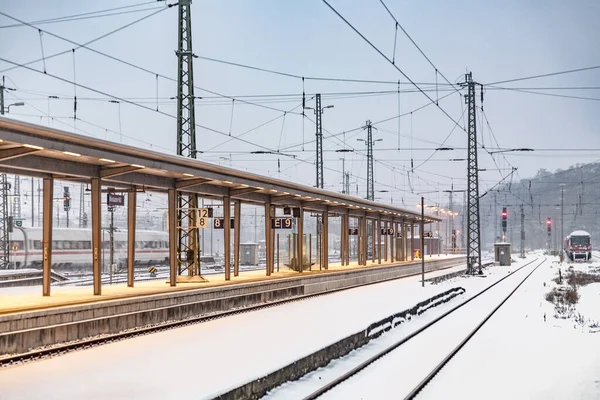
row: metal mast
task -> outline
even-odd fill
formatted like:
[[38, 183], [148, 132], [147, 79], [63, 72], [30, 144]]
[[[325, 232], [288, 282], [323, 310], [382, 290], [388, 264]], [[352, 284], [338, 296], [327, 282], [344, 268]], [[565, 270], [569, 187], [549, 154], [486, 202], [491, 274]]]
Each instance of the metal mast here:
[[15, 175], [14, 180], [14, 188], [13, 194], [14, 198], [13, 203], [13, 207], [12, 214], [14, 218], [21, 218], [21, 211], [20, 190], [20, 177], [17, 175]]
[[367, 199], [374, 202], [374, 194], [373, 159], [373, 144], [372, 129], [372, 125], [370, 120], [366, 121], [367, 133]]
[[520, 256], [521, 258], [525, 258], [524, 246], [525, 240], [525, 222], [524, 205], [520, 205], [521, 219], [521, 231]]
[[349, 172], [346, 172], [345, 175], [345, 192], [344, 194], [350, 195], [350, 176]]
[[477, 150], [476, 119], [475, 86], [480, 84], [472, 80], [472, 72], [465, 74], [465, 82], [461, 82], [461, 86], [467, 87], [467, 95], [465, 101], [468, 106], [468, 125], [467, 129], [468, 137], [468, 160], [467, 215], [467, 274], [482, 274], [481, 267], [481, 253], [480, 224], [479, 199], [478, 173]]
[[[191, 158], [197, 158], [195, 127], [195, 103], [193, 76], [193, 63], [191, 21], [191, 0], [180, 0], [178, 4], [179, 13], [178, 22], [178, 48], [176, 52], [178, 63], [177, 123], [177, 154]], [[198, 230], [196, 226], [196, 214], [198, 206], [198, 194], [185, 195], [178, 192], [177, 228], [178, 232], [177, 257], [178, 269], [178, 276], [186, 270], [190, 276], [200, 275], [199, 262], [199, 252], [200, 248]]]
[[323, 170], [323, 154], [322, 143], [323, 139], [322, 128], [322, 119], [321, 98], [321, 94], [316, 94], [316, 105], [315, 109], [316, 121], [316, 187], [323, 189], [324, 185]]
[[0, 207], [1, 217], [0, 226], [0, 244], [2, 253], [0, 257], [0, 269], [8, 269], [10, 263], [8, 222], [8, 196], [9, 184], [6, 174], [0, 174]]

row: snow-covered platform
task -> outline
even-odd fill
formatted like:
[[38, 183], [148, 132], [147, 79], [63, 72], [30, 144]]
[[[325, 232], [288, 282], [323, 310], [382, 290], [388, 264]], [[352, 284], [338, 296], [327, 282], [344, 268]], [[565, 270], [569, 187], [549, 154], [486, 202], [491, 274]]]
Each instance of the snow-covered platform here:
[[[118, 342], [42, 361], [6, 369], [0, 373], [0, 385], [3, 389], [3, 399], [21, 399], [27, 386], [27, 399], [58, 398], [85, 398], [89, 400], [109, 398], [148, 399], [181, 398], [210, 399], [221, 393], [264, 375], [365, 328], [368, 324], [402, 310], [445, 290], [450, 286], [460, 286], [455, 282], [421, 287], [420, 276], [411, 276], [405, 278], [351, 289], [256, 311]], [[460, 264], [454, 267], [427, 273], [426, 278], [466, 268]], [[192, 383], [169, 385], [164, 382], [181, 381], [182, 371], [193, 376]], [[30, 385], [32, 375], [36, 377], [36, 385]]]
[[[43, 297], [33, 292], [0, 296], [0, 354], [17, 353], [40, 347], [102, 334], [114, 334], [125, 330], [245, 307], [280, 300], [384, 281], [419, 273], [421, 269], [420, 261], [402, 263], [370, 264], [366, 267], [352, 266], [344, 267], [333, 265], [329, 270], [296, 272], [283, 270], [266, 277], [264, 271], [241, 272], [239, 276], [227, 281], [217, 276], [211, 277], [211, 282], [182, 284], [172, 288], [164, 281], [138, 283], [133, 289], [122, 285], [106, 286], [102, 296], [93, 296], [90, 288], [56, 288], [52, 297]], [[435, 256], [426, 260], [426, 270], [433, 271], [459, 264], [465, 259], [459, 256]]]

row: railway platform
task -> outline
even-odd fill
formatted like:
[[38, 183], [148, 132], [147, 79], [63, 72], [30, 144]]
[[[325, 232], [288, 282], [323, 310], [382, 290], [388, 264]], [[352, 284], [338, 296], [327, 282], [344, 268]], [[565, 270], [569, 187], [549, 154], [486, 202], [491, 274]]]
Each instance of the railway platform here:
[[[329, 269], [298, 272], [286, 270], [275, 271], [270, 277], [265, 277], [263, 271], [240, 272], [239, 276], [227, 282], [221, 274], [208, 278], [209, 282], [183, 284], [173, 287], [164, 281], [142, 282], [132, 289], [123, 284], [108, 286], [101, 296], [94, 295], [90, 287], [76, 288], [61, 288], [48, 297], [35, 293], [18, 294], [0, 297], [0, 354], [9, 354], [25, 352], [36, 348], [85, 338], [97, 335], [108, 335], [144, 326], [155, 325], [205, 315], [210, 315], [257, 305], [335, 291], [420, 274], [421, 262], [417, 260], [407, 262], [369, 263], [365, 266], [352, 265], [344, 266], [330, 264]], [[463, 256], [434, 256], [425, 260], [425, 271], [435, 271], [465, 263]]]

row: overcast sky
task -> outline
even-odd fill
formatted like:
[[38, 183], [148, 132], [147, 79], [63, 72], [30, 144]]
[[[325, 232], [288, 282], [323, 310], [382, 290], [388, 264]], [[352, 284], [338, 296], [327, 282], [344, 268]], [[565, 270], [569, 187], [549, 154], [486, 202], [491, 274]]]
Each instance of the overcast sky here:
[[[200, 159], [307, 184], [315, 185], [314, 123], [286, 110], [301, 111], [301, 91], [307, 92], [307, 105], [314, 107], [313, 94], [323, 92], [323, 105], [335, 105], [323, 113], [326, 188], [341, 192], [342, 164], [337, 148], [354, 148], [361, 153], [346, 153], [346, 168], [352, 175], [351, 193], [366, 196], [365, 145], [356, 139], [366, 137], [366, 132], [354, 128], [399, 115], [397, 85], [317, 81], [286, 77], [195, 59], [194, 82], [197, 87], [238, 98], [233, 102], [198, 89], [196, 123], [223, 132], [219, 134], [198, 128], [197, 139]], [[402, 26], [445, 77], [453, 83], [463, 80], [465, 71], [472, 71], [475, 80], [484, 84], [515, 78], [600, 65], [600, 4], [595, 0], [559, 1], [386, 1]], [[431, 103], [426, 96], [415, 91], [404, 76], [354, 32], [321, 1], [236, 0], [192, 2], [193, 46], [197, 55], [305, 76], [395, 81], [411, 93], [400, 93], [401, 114]], [[509, 173], [511, 165], [520, 169], [514, 179], [530, 177], [540, 168], [551, 170], [600, 159], [600, 101], [546, 96], [487, 87], [483, 107], [495, 139], [480, 111], [477, 116], [480, 145], [490, 147], [536, 149], [533, 153], [508, 153], [492, 158], [485, 150], [479, 150], [480, 174], [482, 192]], [[77, 88], [77, 131], [83, 134], [175, 154], [176, 120], [156, 112], [157, 99], [160, 112], [175, 116], [176, 83], [138, 70], [81, 48], [45, 61], [46, 72], [105, 93]], [[399, 119], [376, 125], [373, 137], [384, 139], [375, 145], [376, 190], [389, 191], [375, 194], [383, 201], [414, 207], [421, 192], [432, 203], [445, 201], [443, 190], [465, 188], [467, 163], [447, 160], [466, 157], [467, 134], [458, 126], [444, 144], [456, 149], [431, 155], [455, 127], [454, 120], [464, 127], [462, 100], [456, 92], [438, 103], [450, 117], [434, 104]], [[94, 43], [90, 47], [168, 77], [176, 78], [177, 8], [172, 7]], [[10, 110], [11, 117], [73, 131], [73, 85], [21, 68], [6, 71], [13, 66], [0, 60], [0, 72], [17, 91], [7, 94], [7, 103], [24, 100], [28, 105]], [[378, 0], [331, 0], [331, 4], [389, 58], [393, 58], [395, 23]], [[75, 46], [43, 33], [26, 26], [0, 28], [0, 58], [23, 63], [49, 56]], [[121, 0], [93, 2], [26, 0], [0, 0], [0, 12], [31, 22], [141, 3]], [[150, 3], [113, 12], [147, 10], [99, 18], [41, 24], [37, 27], [82, 44], [160, 9], [162, 3]], [[497, 85], [560, 95], [600, 98], [600, 76], [600, 68], [590, 71]], [[436, 72], [405, 35], [398, 29], [395, 64], [434, 100], [452, 92], [440, 74], [436, 93]], [[253, 155], [248, 152], [266, 148], [297, 156]], [[336, 93], [392, 91], [385, 95], [332, 95]], [[274, 120], [240, 137], [263, 148], [229, 138]], [[151, 110], [121, 101], [121, 105], [109, 103], [111, 96], [130, 100]], [[242, 98], [241, 96], [289, 94], [285, 99], [269, 97]], [[541, 151], [559, 148], [593, 149], [585, 151]], [[411, 157], [416, 168], [409, 184], [406, 171], [411, 169]], [[0, 27], [16, 23], [0, 15]], [[589, 87], [576, 90], [546, 89], [559, 87]], [[44, 62], [30, 64], [32, 68], [44, 70]], [[242, 99], [259, 103], [264, 107], [243, 104]], [[314, 114], [308, 109], [307, 116], [314, 121]]]

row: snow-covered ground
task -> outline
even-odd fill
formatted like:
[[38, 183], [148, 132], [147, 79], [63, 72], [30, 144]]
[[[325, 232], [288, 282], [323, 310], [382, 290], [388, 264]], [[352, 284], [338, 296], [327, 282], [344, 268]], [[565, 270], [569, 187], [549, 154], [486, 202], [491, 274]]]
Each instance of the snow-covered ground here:
[[[320, 397], [327, 399], [370, 399], [403, 398], [430, 370], [438, 362], [496, 305], [529, 272], [544, 259], [541, 258], [462, 308], [422, 333], [337, 387]], [[307, 375], [298, 381], [285, 384], [269, 393], [265, 398], [276, 399], [302, 398], [404, 337], [467, 298], [471, 297], [525, 263], [534, 260], [530, 256], [525, 260], [519, 260], [510, 267], [492, 267], [486, 273], [487, 278], [456, 278], [443, 283], [445, 287], [461, 286], [467, 290], [465, 294], [396, 328], [345, 357], [334, 361], [327, 366]]]
[[[600, 399], [600, 333], [590, 333], [589, 326], [581, 326], [572, 319], [554, 319], [554, 306], [545, 300], [544, 296], [549, 290], [551, 280], [556, 277], [559, 265], [553, 263], [551, 267], [540, 269], [521, 288], [475, 336], [423, 391], [418, 399], [460, 398], [465, 399], [578, 399], [585, 400]], [[594, 283], [579, 288], [580, 298], [576, 310], [586, 317], [600, 321], [600, 283]], [[573, 267], [580, 270], [589, 270], [589, 264], [577, 263]], [[563, 263], [563, 274], [566, 267]]]
[[[206, 399], [262, 376], [363, 329], [371, 323], [412, 306], [416, 303], [458, 285], [450, 282], [443, 285], [421, 287], [419, 276], [353, 289], [195, 325], [118, 342], [46, 360], [0, 370], [0, 400], [14, 399], [83, 398], [87, 400], [111, 398], [144, 399], [187, 398]], [[426, 278], [465, 268], [461, 266], [426, 274]]]

